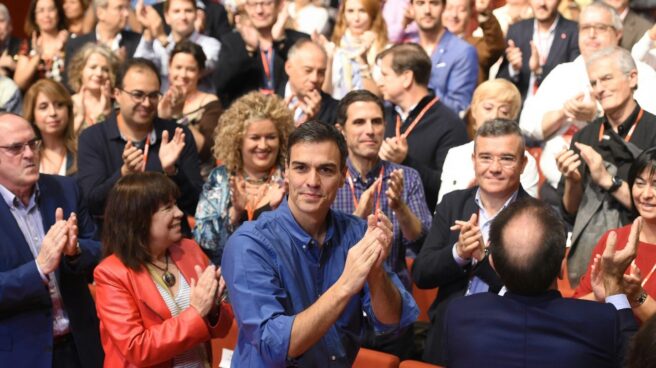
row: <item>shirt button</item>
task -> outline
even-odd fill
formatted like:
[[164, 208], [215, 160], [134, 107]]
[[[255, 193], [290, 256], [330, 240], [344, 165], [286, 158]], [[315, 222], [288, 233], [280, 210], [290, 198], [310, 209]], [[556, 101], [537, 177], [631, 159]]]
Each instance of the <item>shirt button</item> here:
[[335, 361], [336, 360], [336, 356], [332, 355], [331, 358], [332, 361]]

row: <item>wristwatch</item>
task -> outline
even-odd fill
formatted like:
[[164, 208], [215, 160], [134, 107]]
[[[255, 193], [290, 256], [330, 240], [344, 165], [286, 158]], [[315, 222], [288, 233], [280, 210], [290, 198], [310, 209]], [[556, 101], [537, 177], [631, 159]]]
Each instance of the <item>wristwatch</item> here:
[[618, 190], [621, 186], [623, 182], [622, 178], [616, 175], [612, 177], [612, 180], [611, 185], [606, 191], [609, 193], [613, 193]]
[[636, 303], [635, 307], [642, 305], [646, 300], [648, 296], [648, 294], [647, 293], [643, 291], [635, 301]]

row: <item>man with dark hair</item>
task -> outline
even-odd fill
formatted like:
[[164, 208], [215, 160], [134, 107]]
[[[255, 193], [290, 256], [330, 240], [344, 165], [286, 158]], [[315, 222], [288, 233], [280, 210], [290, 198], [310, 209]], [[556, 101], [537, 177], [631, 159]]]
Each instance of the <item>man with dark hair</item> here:
[[322, 46], [309, 39], [300, 39], [290, 48], [285, 66], [285, 72], [288, 77], [288, 82], [280, 85], [276, 93], [287, 101], [293, 112], [295, 124], [299, 125], [306, 121], [317, 120], [330, 125], [335, 124], [335, 112], [337, 108], [338, 101], [328, 94], [322, 91], [322, 86], [325, 79], [328, 58]]
[[[417, 253], [430, 226], [431, 216], [427, 206], [421, 181], [417, 171], [409, 167], [382, 160], [377, 156], [383, 141], [384, 130], [383, 105], [381, 98], [366, 90], [355, 90], [346, 94], [340, 102], [337, 110], [338, 118], [337, 127], [345, 137], [348, 151], [346, 182], [338, 191], [337, 196], [332, 208], [365, 219], [379, 208], [392, 220], [393, 230], [391, 248], [386, 264], [399, 278], [408, 291], [412, 292], [412, 283], [405, 261], [407, 248]], [[408, 329], [399, 335], [389, 336], [375, 336], [372, 330], [368, 330], [365, 346], [397, 355], [402, 360], [412, 357], [413, 348], [412, 329]]]
[[495, 119], [484, 123], [479, 129], [475, 138], [474, 152], [472, 156], [477, 184], [474, 188], [454, 191], [445, 195], [436, 210], [429, 233], [413, 265], [412, 274], [414, 281], [419, 288], [441, 288], [429, 311], [431, 318], [431, 325], [428, 334], [423, 359], [434, 364], [444, 364], [443, 339], [444, 313], [450, 301], [455, 297], [485, 292], [499, 293], [502, 289], [503, 285], [494, 271], [489, 265], [485, 245], [488, 239], [490, 225], [493, 219], [515, 200], [529, 196], [520, 185], [520, 176], [526, 164], [524, 141], [517, 123], [511, 120]]
[[476, 49], [465, 41], [449, 31], [442, 23], [442, 16], [446, 0], [410, 0], [410, 10], [418, 29], [418, 37], [409, 40], [418, 43], [430, 58], [431, 71], [430, 78], [427, 84], [448, 108], [457, 114], [466, 111], [470, 104], [473, 93], [478, 81], [478, 57]]
[[557, 289], [556, 279], [562, 276], [567, 235], [564, 223], [550, 205], [535, 199], [526, 198], [512, 204], [493, 220], [490, 232], [490, 261], [508, 291], [502, 296], [491, 293], [484, 293], [454, 300], [446, 311], [445, 343], [448, 354], [448, 367], [512, 367], [521, 362], [521, 366], [574, 367], [621, 367], [627, 343], [638, 328], [622, 286], [624, 271], [635, 257], [639, 231], [639, 220], [633, 225], [630, 244], [616, 253], [614, 240], [608, 242], [600, 266], [607, 304], [562, 298]]
[[385, 108], [385, 137], [379, 153], [381, 159], [414, 168], [419, 172], [424, 188], [429, 209], [434, 211], [440, 184], [443, 163], [449, 150], [453, 147], [461, 145], [468, 141], [465, 125], [452, 110], [447, 107], [427, 87], [430, 76], [431, 61], [421, 47], [415, 44], [405, 44], [392, 47], [382, 52], [377, 58], [380, 74], [376, 79], [384, 98], [393, 104]]
[[369, 216], [366, 223], [359, 218], [330, 209], [339, 187], [343, 185], [346, 166], [347, 148], [343, 137], [336, 128], [316, 121], [309, 121], [290, 134], [285, 179], [290, 194], [277, 209], [262, 215], [256, 221], [244, 223], [229, 239], [222, 260], [222, 269], [240, 329], [238, 342], [233, 361], [234, 366], [280, 367], [287, 366], [317, 367], [322, 366], [351, 367], [360, 346], [360, 337], [365, 327], [364, 313], [378, 332], [390, 332], [410, 325], [418, 315], [417, 305], [394, 273], [387, 269], [384, 262], [389, 252], [393, 225], [381, 211]]
[[94, 240], [95, 227], [82, 201], [80, 192], [73, 179], [68, 177], [38, 174], [41, 141], [37, 136], [32, 125], [20, 116], [9, 113], [0, 113], [0, 192], [0, 221], [3, 227], [0, 236], [0, 333], [2, 344], [0, 360], [5, 367], [101, 367], [103, 360], [99, 331], [99, 323], [88, 287], [87, 279], [100, 258], [100, 243]]
[[219, 63], [214, 74], [214, 81], [217, 95], [225, 106], [229, 106], [235, 99], [251, 91], [259, 89], [271, 93], [278, 91], [285, 86], [287, 79], [284, 67], [289, 49], [301, 38], [310, 38], [306, 34], [285, 28], [285, 17], [277, 17], [284, 4], [284, 0], [246, 0], [244, 6], [244, 11], [235, 15], [235, 27], [237, 31], [223, 36], [221, 51], [219, 55]]
[[[120, 109], [111, 113], [103, 123], [94, 125], [84, 130], [79, 138], [78, 157], [78, 182], [87, 201], [90, 213], [101, 223], [107, 196], [110, 190], [119, 178], [132, 172], [145, 171], [164, 171], [179, 187], [182, 194], [177, 200], [178, 207], [187, 215], [194, 215], [203, 182], [200, 175], [199, 160], [195, 144], [191, 132], [185, 127], [178, 126], [175, 122], [157, 118], [157, 106], [161, 96], [159, 78], [156, 67], [148, 60], [136, 58], [125, 62], [118, 74], [114, 96]], [[183, 232], [190, 236], [190, 228], [188, 222], [183, 220]]]

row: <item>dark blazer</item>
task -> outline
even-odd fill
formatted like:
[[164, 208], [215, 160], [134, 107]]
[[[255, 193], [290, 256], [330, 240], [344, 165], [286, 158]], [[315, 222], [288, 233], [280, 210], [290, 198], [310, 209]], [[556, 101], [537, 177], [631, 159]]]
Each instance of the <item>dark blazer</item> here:
[[[326, 124], [333, 125], [336, 123], [337, 113], [337, 106], [339, 103], [339, 101], [335, 99], [330, 95], [320, 90], [321, 100], [321, 104], [319, 112], [312, 118]], [[284, 99], [285, 89], [288, 79], [287, 75], [284, 75], [285, 83], [281, 85], [279, 89], [276, 90], [276, 94], [280, 97]]]
[[[529, 90], [533, 86], [529, 86], [530, 76], [529, 60], [531, 53], [530, 41], [532, 40], [534, 31], [534, 18], [524, 20], [510, 26], [507, 34], [506, 41], [513, 40], [516, 46], [519, 47], [522, 53], [522, 67], [517, 76], [511, 78], [509, 72], [509, 64], [505, 56], [500, 67], [498, 77], [510, 80], [517, 86], [524, 101]], [[573, 61], [580, 53], [578, 46], [578, 27], [577, 23], [567, 20], [560, 13], [555, 30], [554, 39], [545, 63], [542, 76], [537, 81], [539, 85], [555, 66], [561, 63]]]
[[[449, 230], [456, 220], [469, 220], [472, 214], [478, 213], [479, 208], [475, 202], [475, 198], [478, 186], [468, 189], [455, 191], [447, 194], [437, 206], [430, 230], [419, 253], [414, 262], [412, 270], [412, 276], [415, 283], [420, 289], [429, 289], [439, 287], [439, 292], [428, 312], [431, 322], [427, 337], [423, 359], [428, 362], [443, 365], [444, 361], [443, 342], [444, 316], [447, 306], [453, 298], [463, 296], [473, 276], [477, 276], [486, 282], [492, 290], [499, 290], [502, 286], [501, 281], [486, 259], [473, 267], [469, 265], [463, 268], [457, 264], [452, 255], [452, 247], [458, 240], [459, 232]], [[517, 199], [525, 198], [529, 196], [520, 186]]]
[[[260, 51], [256, 50], [251, 56], [247, 51], [245, 43], [241, 36], [238, 32], [231, 32], [221, 38], [222, 45], [219, 54], [219, 61], [214, 73], [214, 84], [217, 89], [217, 95], [226, 108], [236, 99], [249, 92], [265, 87], [265, 74]], [[301, 38], [310, 38], [307, 34], [290, 30], [285, 30], [285, 36], [283, 40], [274, 42], [274, 63], [273, 74], [274, 84], [273, 88], [276, 92], [286, 84], [287, 78], [284, 68], [284, 64], [287, 58], [287, 54], [292, 45]]]
[[641, 39], [647, 31], [651, 28], [652, 24], [651, 22], [640, 15], [631, 10], [630, 9], [623, 21], [623, 26], [622, 37], [620, 42], [620, 46], [630, 51], [635, 43]]
[[617, 311], [613, 305], [582, 300], [562, 298], [558, 291], [550, 290], [538, 296], [531, 297], [515, 295], [511, 293], [501, 296], [491, 293], [483, 293], [453, 300], [447, 309], [445, 321], [445, 337], [448, 355], [448, 367], [495, 367], [512, 368], [535, 367], [577, 367], [618, 368], [622, 366], [626, 345], [638, 328], [630, 308]]
[[[34, 257], [25, 238], [5, 201], [0, 199], [0, 285], [0, 365], [10, 367], [52, 367], [53, 324], [52, 303], [49, 292], [37, 269]], [[103, 360], [103, 353], [100, 342], [98, 321], [94, 303], [88, 289], [87, 281], [100, 257], [100, 242], [93, 240], [95, 227], [87, 211], [77, 186], [72, 178], [41, 174], [38, 182], [39, 192], [38, 205], [43, 221], [43, 227], [45, 234], [55, 222], [55, 209], [61, 206], [67, 219], [72, 211], [77, 214], [81, 255], [73, 260], [64, 256], [55, 273], [80, 361], [83, 367], [101, 367]]]
[[[79, 51], [86, 43], [96, 43], [97, 41], [95, 29], [90, 32], [73, 38], [69, 38], [65, 46], [65, 62], [66, 70], [64, 77], [65, 84], [68, 85], [68, 77], [67, 79], [68, 68], [70, 61], [77, 51]], [[122, 38], [120, 42], [120, 46], [125, 47], [126, 55], [125, 53], [126, 58], [132, 58], [141, 39], [141, 35], [135, 32], [127, 30], [121, 30]]]

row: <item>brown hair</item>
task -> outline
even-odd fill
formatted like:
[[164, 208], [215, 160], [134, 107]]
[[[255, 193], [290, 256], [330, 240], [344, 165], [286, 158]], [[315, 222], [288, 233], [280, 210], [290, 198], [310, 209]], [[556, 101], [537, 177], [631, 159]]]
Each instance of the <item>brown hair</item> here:
[[[29, 36], [34, 32], [41, 32], [36, 23], [36, 7], [39, 0], [32, 0], [30, 4], [24, 26], [25, 33]], [[66, 21], [65, 14], [63, 10], [62, 0], [52, 0], [55, 6], [57, 13], [57, 30], [60, 31], [66, 29]], [[33, 48], [36, 45], [32, 45]]]
[[139, 172], [122, 177], [112, 189], [108, 197], [104, 215], [104, 222], [102, 234], [103, 256], [115, 254], [127, 268], [138, 270], [144, 264], [152, 260], [149, 247], [150, 229], [153, 215], [160, 207], [173, 201], [179, 196], [180, 192], [176, 184], [164, 174], [156, 172]]
[[[373, 45], [374, 49], [379, 51], [384, 49], [388, 42], [387, 31], [387, 27], [382, 15], [382, 8], [380, 0], [359, 0], [369, 17], [371, 22], [370, 30], [374, 32], [377, 35]], [[347, 28], [345, 16], [345, 8], [347, 0], [342, 0], [336, 18], [336, 22], [331, 40], [335, 45], [339, 46], [342, 38], [345, 33]], [[376, 60], [367, 60], [368, 62], [372, 63]]]
[[168, 12], [172, 2], [175, 1], [185, 1], [192, 4], [194, 9], [196, 10], [197, 9], [197, 5], [195, 0], [165, 0], [163, 8], [165, 13]]
[[71, 97], [67, 89], [61, 84], [50, 79], [40, 79], [29, 88], [24, 97], [23, 106], [23, 116], [32, 126], [36, 133], [40, 136], [40, 131], [35, 122], [35, 116], [34, 111], [36, 107], [36, 100], [41, 93], [54, 102], [62, 102], [66, 105], [68, 114], [68, 119], [66, 123], [66, 129], [62, 138], [67, 151], [71, 153], [73, 157], [73, 162], [65, 174], [71, 175], [77, 171], [77, 136], [75, 132], [73, 105]]
[[415, 43], [409, 43], [392, 46], [380, 53], [375, 59], [380, 60], [390, 54], [392, 58], [392, 69], [396, 74], [400, 74], [406, 71], [412, 71], [414, 82], [420, 85], [426, 87], [428, 84], [431, 72], [431, 60], [422, 47]]

